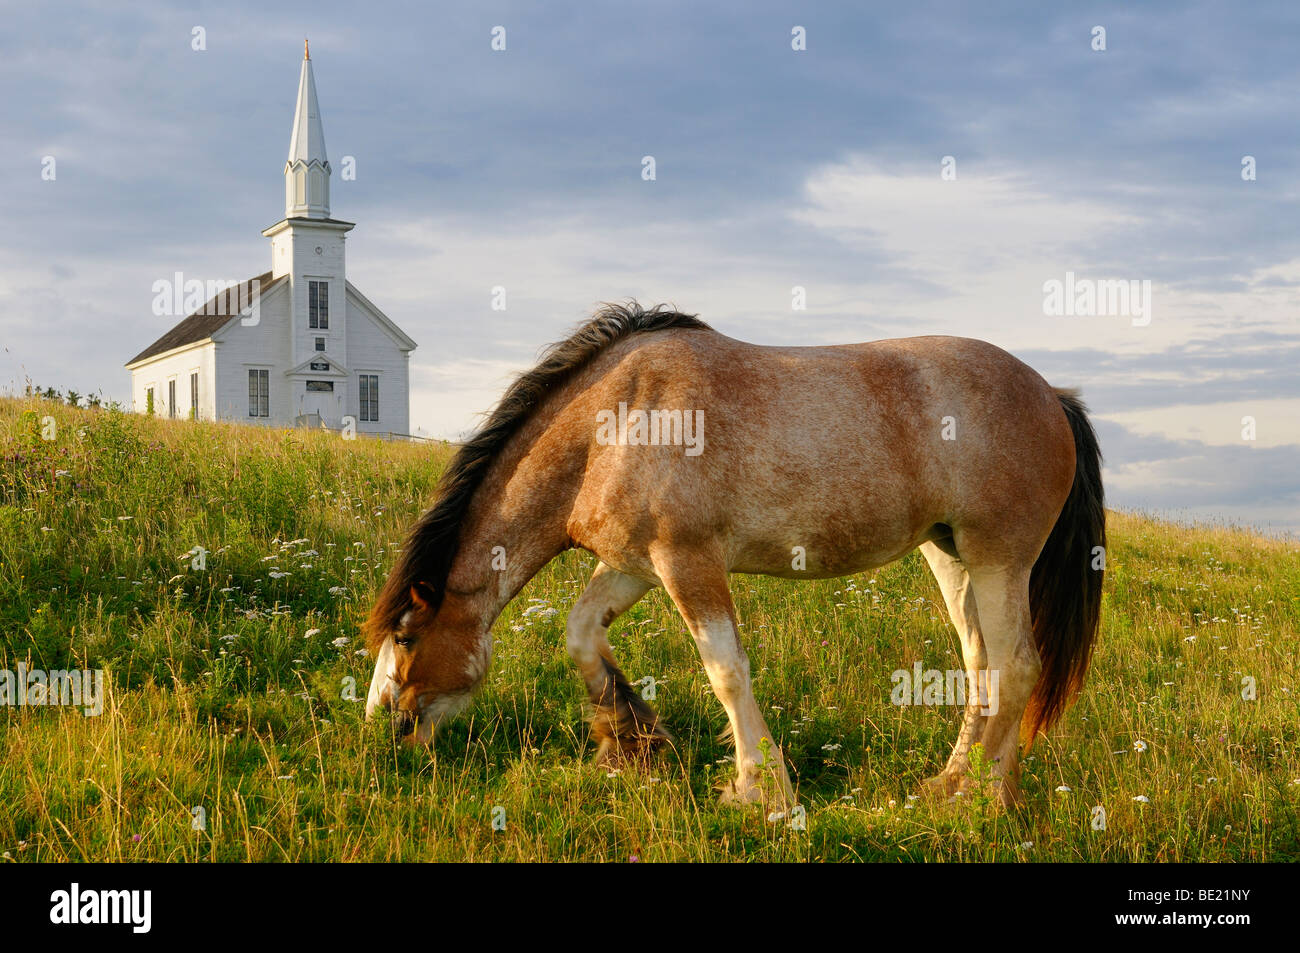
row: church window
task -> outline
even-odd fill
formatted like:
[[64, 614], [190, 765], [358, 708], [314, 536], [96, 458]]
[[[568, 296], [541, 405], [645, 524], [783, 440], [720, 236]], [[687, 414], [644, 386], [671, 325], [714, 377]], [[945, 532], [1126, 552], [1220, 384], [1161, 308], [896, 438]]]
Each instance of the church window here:
[[306, 392], [320, 392], [333, 393], [333, 381], [328, 381], [307, 380], [306, 385]]
[[199, 395], [198, 380], [198, 372], [192, 372], [190, 377], [191, 415], [191, 419], [197, 420], [199, 415], [198, 410]]
[[325, 337], [315, 337], [315, 350], [319, 352], [325, 351]]
[[370, 422], [377, 422], [379, 418], [378, 375], [374, 374], [360, 374], [359, 378], [360, 404], [360, 420]]
[[265, 369], [249, 369], [249, 417], [269, 417], [269, 371]]
[[174, 419], [176, 416], [176, 381], [173, 379], [168, 382], [168, 417]]
[[314, 329], [328, 329], [329, 325], [328, 290], [328, 281], [309, 281], [309, 328]]

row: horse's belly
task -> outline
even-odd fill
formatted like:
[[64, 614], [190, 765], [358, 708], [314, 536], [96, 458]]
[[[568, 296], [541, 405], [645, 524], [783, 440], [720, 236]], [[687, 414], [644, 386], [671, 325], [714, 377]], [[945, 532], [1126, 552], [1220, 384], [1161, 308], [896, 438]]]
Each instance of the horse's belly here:
[[949, 535], [950, 531], [941, 524], [930, 523], [912, 526], [863, 526], [841, 523], [800, 532], [796, 531], [783, 533], [778, 537], [768, 533], [745, 539], [733, 538], [733, 555], [730, 572], [767, 575], [796, 579], [830, 578], [869, 570], [895, 561], [926, 541]]

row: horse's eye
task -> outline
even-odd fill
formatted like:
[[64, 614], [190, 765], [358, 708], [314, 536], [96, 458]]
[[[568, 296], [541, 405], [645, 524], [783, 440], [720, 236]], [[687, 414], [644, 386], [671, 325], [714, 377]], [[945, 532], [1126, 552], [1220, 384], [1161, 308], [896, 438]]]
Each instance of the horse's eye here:
[[394, 636], [394, 644], [401, 647], [409, 647], [414, 641], [414, 639], [410, 634], [402, 633]]

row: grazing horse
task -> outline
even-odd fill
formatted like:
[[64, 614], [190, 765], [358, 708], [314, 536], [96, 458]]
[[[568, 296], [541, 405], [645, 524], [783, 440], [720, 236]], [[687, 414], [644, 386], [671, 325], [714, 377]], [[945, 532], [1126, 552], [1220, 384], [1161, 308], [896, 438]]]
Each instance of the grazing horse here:
[[680, 611], [729, 720], [738, 774], [722, 793], [725, 800], [793, 804], [788, 773], [755, 699], [729, 587], [729, 573], [763, 574], [792, 579], [835, 577], [879, 567], [919, 547], [938, 581], [960, 639], [969, 683], [998, 686], [996, 703], [968, 696], [960, 733], [944, 770], [925, 784], [928, 794], [949, 798], [966, 787], [972, 745], [982, 743], [1002, 804], [1018, 801], [1019, 742], [1051, 727], [1082, 685], [1099, 620], [1105, 525], [1098, 444], [1082, 403], [1006, 352], [982, 340], [928, 336], [838, 346], [762, 347], [726, 337], [691, 315], [633, 305], [605, 307], [512, 384], [479, 431], [459, 448], [441, 478], [435, 503], [414, 526], [364, 628], [376, 666], [366, 710], [390, 709], [408, 741], [428, 744], [439, 722], [465, 705], [490, 666], [493, 623], [506, 605], [551, 558], [571, 547], [593, 552], [600, 562], [567, 618], [567, 647], [594, 704], [593, 734], [602, 761], [644, 752], [669, 738], [657, 715], [627, 682], [606, 639], [609, 625], [654, 587], [662, 585]]

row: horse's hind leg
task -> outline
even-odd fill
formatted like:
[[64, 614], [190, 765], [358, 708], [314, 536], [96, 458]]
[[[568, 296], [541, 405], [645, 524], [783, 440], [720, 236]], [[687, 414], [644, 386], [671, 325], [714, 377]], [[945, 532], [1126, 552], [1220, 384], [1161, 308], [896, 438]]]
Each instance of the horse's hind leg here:
[[[920, 551], [927, 561], [940, 587], [952, 622], [960, 638], [968, 686], [986, 684], [987, 661], [975, 598], [969, 575], [953, 547], [951, 538], [938, 543], [928, 541], [920, 546]], [[987, 720], [981, 713], [982, 705], [978, 693], [968, 692], [961, 729], [945, 768], [936, 776], [924, 782], [923, 789], [927, 794], [944, 799], [954, 794], [969, 771], [969, 755], [971, 747], [980, 740]]]
[[582, 675], [594, 707], [592, 734], [599, 744], [597, 762], [613, 762], [626, 754], [643, 752], [670, 738], [657, 715], [630, 684], [615, 662], [607, 636], [609, 624], [644, 596], [654, 586], [600, 563], [587, 586], [568, 615], [566, 639], [568, 652]]
[[982, 569], [973, 565], [968, 568], [977, 603], [987, 658], [989, 677], [998, 679], [990, 687], [990, 714], [985, 718], [981, 742], [991, 765], [991, 774], [997, 783], [1000, 802], [1006, 807], [1019, 802], [1019, 740], [1021, 720], [1041, 671], [1041, 661], [1032, 634], [1029, 594], [1030, 565], [1000, 569]]
[[655, 569], [692, 633], [714, 692], [726, 710], [735, 747], [736, 779], [723, 790], [723, 802], [766, 803], [784, 809], [795, 805], [793, 790], [782, 757], [753, 696], [749, 662], [740, 641], [726, 572], [721, 563], [701, 558], [684, 559], [674, 551], [654, 560]]

